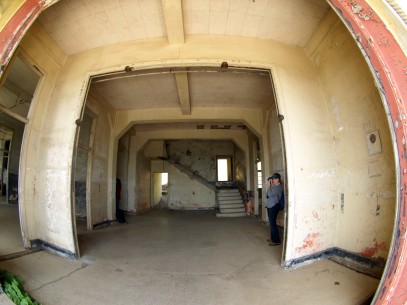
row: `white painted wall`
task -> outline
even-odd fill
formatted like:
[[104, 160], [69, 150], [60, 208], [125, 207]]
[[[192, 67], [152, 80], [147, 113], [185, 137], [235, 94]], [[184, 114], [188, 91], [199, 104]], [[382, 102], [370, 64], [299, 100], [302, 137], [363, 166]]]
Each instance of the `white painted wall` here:
[[[334, 148], [337, 166], [331, 173], [336, 177], [337, 181], [331, 185], [336, 194], [331, 200], [326, 200], [325, 206], [312, 221], [319, 222], [322, 215], [336, 215], [336, 228], [337, 232], [335, 243], [340, 248], [369, 257], [386, 259], [390, 245], [395, 215], [396, 195], [395, 164], [389, 127], [382, 102], [369, 69], [358, 48], [343, 25], [332, 12], [326, 19], [320, 32], [315, 35], [313, 43], [307, 50], [315, 64], [326, 95], [326, 105], [332, 128], [332, 143]], [[379, 132], [381, 142], [380, 149], [374, 154], [369, 153], [370, 143], [366, 140], [366, 136], [375, 131]], [[327, 24], [333, 24], [329, 30], [323, 28]]]
[[[108, 188], [112, 178], [109, 175], [109, 162], [112, 157], [110, 149], [110, 142], [112, 141], [113, 127], [110, 119], [111, 109], [104, 107], [102, 100], [98, 102], [94, 96], [89, 96], [86, 105], [95, 115], [95, 128], [92, 146], [91, 182], [90, 199], [91, 225], [102, 223], [110, 219], [109, 214], [110, 204]], [[122, 181], [122, 189], [126, 189], [126, 180]], [[126, 193], [122, 191], [122, 197], [125, 201], [127, 198]]]

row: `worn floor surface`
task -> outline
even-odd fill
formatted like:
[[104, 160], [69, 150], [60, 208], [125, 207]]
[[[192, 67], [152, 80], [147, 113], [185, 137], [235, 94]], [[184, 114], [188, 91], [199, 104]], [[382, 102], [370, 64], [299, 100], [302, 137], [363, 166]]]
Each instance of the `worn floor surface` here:
[[19, 220], [18, 208], [18, 204], [10, 204], [5, 201], [5, 197], [0, 197], [0, 257], [7, 254], [19, 252], [24, 250]]
[[378, 280], [353, 271], [328, 260], [319, 261], [293, 270], [287, 270], [279, 266], [282, 247], [271, 247], [267, 245], [268, 227], [255, 218], [216, 218], [213, 212], [203, 211], [198, 212], [155, 210], [140, 216], [128, 216], [128, 224], [116, 225], [78, 235], [82, 258], [76, 261], [66, 259], [43, 251], [14, 259], [0, 262], [0, 267], [21, 276], [25, 282], [25, 286], [32, 296], [44, 305], [97, 304], [133, 304], [170, 305], [189, 304], [198, 305], [256, 304], [302, 305], [307, 304], [340, 305], [361, 304], [374, 292], [378, 284]]

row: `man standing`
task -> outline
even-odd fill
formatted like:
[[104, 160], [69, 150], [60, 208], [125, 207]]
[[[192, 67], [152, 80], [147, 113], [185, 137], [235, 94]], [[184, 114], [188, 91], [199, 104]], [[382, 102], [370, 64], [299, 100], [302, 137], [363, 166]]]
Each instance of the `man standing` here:
[[116, 218], [119, 223], [127, 223], [126, 219], [125, 218], [123, 210], [120, 209], [121, 193], [121, 183], [120, 179], [116, 179]]
[[270, 246], [276, 246], [281, 244], [276, 219], [277, 221], [277, 216], [280, 209], [279, 205], [279, 201], [282, 196], [281, 176], [279, 173], [275, 173], [267, 179], [269, 187], [266, 193], [267, 202], [266, 204], [270, 226], [271, 233], [271, 237], [267, 240]]

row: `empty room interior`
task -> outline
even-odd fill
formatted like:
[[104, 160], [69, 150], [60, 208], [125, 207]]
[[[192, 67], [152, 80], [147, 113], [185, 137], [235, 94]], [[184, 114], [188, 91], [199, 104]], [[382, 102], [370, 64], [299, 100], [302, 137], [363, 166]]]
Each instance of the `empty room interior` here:
[[[0, 24], [2, 43], [0, 84], [0, 268], [21, 276], [29, 293], [41, 304], [339, 304], [400, 304], [407, 299], [403, 277], [404, 264], [395, 263], [405, 246], [399, 240], [404, 234], [403, 210], [405, 179], [404, 97], [407, 93], [406, 16], [396, 1], [240, 0], [116, 0], [61, 0], [57, 1], [17, 0], [0, 3]], [[270, 228], [266, 205], [267, 178], [279, 172], [286, 202], [277, 219], [282, 245], [269, 247]], [[377, 63], [391, 63], [401, 74], [378, 72]], [[362, 31], [374, 27], [380, 37]], [[388, 59], [380, 57], [380, 48], [386, 48]], [[353, 16], [362, 30], [356, 27], [348, 15]], [[118, 211], [124, 213], [124, 221], [119, 220]]]

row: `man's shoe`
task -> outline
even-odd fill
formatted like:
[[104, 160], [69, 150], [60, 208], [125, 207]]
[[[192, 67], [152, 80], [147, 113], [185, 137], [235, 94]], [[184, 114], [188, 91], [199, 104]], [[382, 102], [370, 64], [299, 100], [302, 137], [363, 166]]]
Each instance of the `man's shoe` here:
[[271, 243], [273, 241], [271, 240], [273, 239], [269, 238], [268, 237], [267, 242]]
[[270, 245], [268, 246], [277, 246], [281, 244], [282, 243], [278, 243], [272, 242], [268, 244]]

